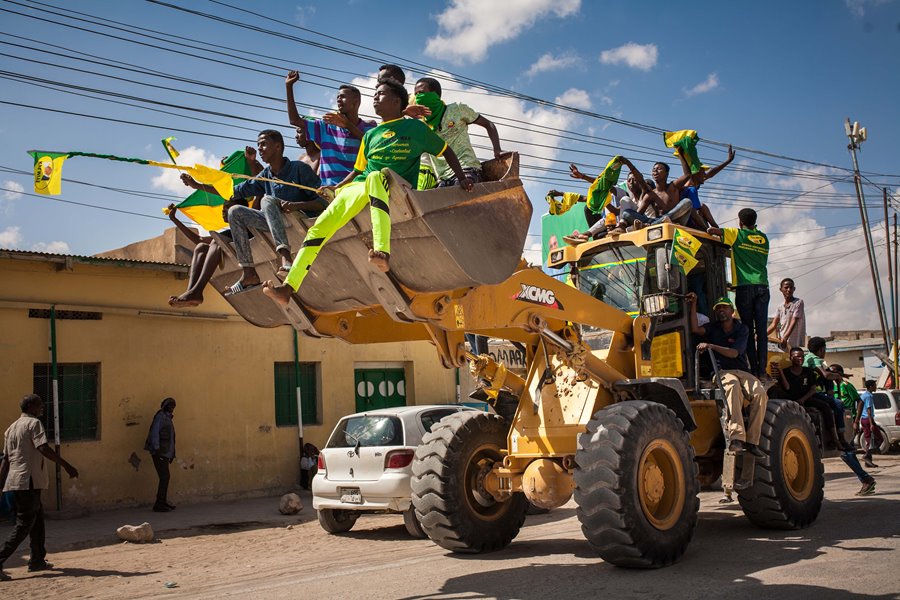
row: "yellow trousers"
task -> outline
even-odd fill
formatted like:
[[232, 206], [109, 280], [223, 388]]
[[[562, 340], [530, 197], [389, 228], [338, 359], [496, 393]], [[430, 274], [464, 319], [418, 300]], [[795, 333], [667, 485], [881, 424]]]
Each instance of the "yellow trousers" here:
[[[765, 389], [757, 378], [746, 372], [737, 370], [720, 371], [722, 383], [724, 387], [727, 413], [726, 417], [729, 439], [733, 440], [737, 439], [754, 445], [758, 444], [765, 415], [768, 398]], [[745, 430], [742, 413], [742, 408], [749, 403], [750, 407], [748, 421], [748, 426]]]
[[353, 182], [340, 188], [335, 198], [318, 218], [308, 232], [300, 250], [295, 258], [285, 281], [293, 290], [297, 291], [323, 246], [339, 229], [345, 225], [368, 204], [370, 205], [374, 250], [389, 253], [390, 245], [391, 223], [389, 213], [389, 192], [386, 178], [379, 170], [369, 174], [364, 182]]

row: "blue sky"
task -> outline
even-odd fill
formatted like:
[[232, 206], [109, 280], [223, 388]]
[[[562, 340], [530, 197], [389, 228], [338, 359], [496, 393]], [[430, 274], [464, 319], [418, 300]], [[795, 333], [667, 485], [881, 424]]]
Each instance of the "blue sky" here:
[[[721, 223], [729, 225], [741, 206], [759, 207], [761, 228], [772, 234], [771, 282], [795, 275], [799, 295], [811, 306], [810, 334], [827, 333], [827, 328], [875, 327], [874, 306], [853, 190], [845, 181], [850, 161], [842, 123], [846, 116], [861, 122], [870, 132], [859, 159], [870, 180], [897, 194], [900, 187], [898, 98], [900, 70], [900, 1], [828, 0], [813, 2], [695, 3], [558, 0], [404, 2], [365, 0], [320, 2], [183, 2], [180, 6], [263, 29], [257, 32], [146, 1], [16, 2], [0, 1], [0, 101], [22, 105], [0, 104], [0, 247], [92, 254], [160, 234], [167, 226], [160, 209], [183, 193], [172, 177], [153, 168], [81, 158], [65, 163], [62, 202], [17, 193], [31, 191], [29, 149], [82, 150], [165, 161], [159, 139], [173, 134], [186, 159], [212, 161], [255, 140], [255, 131], [273, 124], [289, 135], [282, 99], [284, 73], [294, 65], [303, 72], [297, 100], [321, 108], [332, 106], [336, 86], [345, 80], [371, 86], [370, 76], [383, 61], [404, 64], [411, 80], [433, 70], [445, 83], [445, 99], [464, 101], [496, 122], [505, 148], [523, 151], [527, 191], [536, 209], [528, 251], [534, 256], [545, 193], [550, 188], [582, 189], [562, 172], [571, 161], [593, 173], [614, 154], [626, 154], [643, 170], [667, 154], [656, 129], [697, 129], [703, 139], [777, 155], [739, 150], [735, 165], [705, 187], [706, 200]], [[478, 89], [472, 80], [597, 114], [588, 116]], [[700, 157], [713, 164], [725, 157], [722, 145], [703, 142]], [[873, 221], [881, 221], [880, 190], [866, 186]], [[101, 96], [133, 107], [97, 99], [97, 92], [55, 87], [53, 82], [134, 97]], [[220, 44], [227, 48], [212, 53], [194, 49], [175, 35], [188, 37], [193, 45]], [[55, 112], [64, 111], [150, 125], [146, 127]], [[99, 26], [100, 18], [120, 22], [124, 32]], [[83, 185], [75, 181], [133, 191], [138, 195]], [[241, 5], [281, 23], [229, 7]]]

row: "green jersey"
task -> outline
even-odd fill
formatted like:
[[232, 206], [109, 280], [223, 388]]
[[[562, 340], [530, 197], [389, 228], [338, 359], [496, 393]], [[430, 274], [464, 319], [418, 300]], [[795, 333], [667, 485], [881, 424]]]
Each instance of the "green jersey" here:
[[851, 383], [844, 381], [840, 383], [839, 390], [839, 398], [845, 408], [850, 411], [852, 417], [856, 417], [856, 409], [857, 403], [860, 399], [860, 398], [856, 389]]
[[723, 242], [732, 247], [733, 260], [737, 276], [736, 285], [768, 285], [767, 264], [769, 249], [769, 242], [767, 236], [762, 232], [756, 229], [732, 228], [724, 228], [723, 233]]
[[440, 156], [444, 153], [447, 147], [446, 143], [426, 125], [419, 120], [401, 118], [381, 123], [364, 134], [354, 168], [361, 173], [353, 181], [365, 181], [367, 175], [387, 167], [393, 170], [412, 185], [415, 190], [419, 173], [420, 156], [424, 153]]

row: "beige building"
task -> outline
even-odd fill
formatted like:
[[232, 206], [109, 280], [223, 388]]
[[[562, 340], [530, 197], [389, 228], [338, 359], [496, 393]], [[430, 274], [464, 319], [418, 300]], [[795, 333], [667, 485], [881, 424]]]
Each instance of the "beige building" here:
[[[51, 400], [51, 330], [54, 326], [59, 388], [61, 452], [82, 473], [78, 480], [62, 479], [63, 508], [144, 504], [152, 502], [157, 479], [144, 444], [150, 422], [163, 397], [176, 397], [177, 453], [169, 496], [176, 502], [275, 493], [291, 488], [298, 480], [299, 450], [295, 371], [300, 373], [304, 440], [321, 447], [339, 417], [357, 410], [395, 404], [455, 403], [456, 397], [455, 372], [443, 369], [430, 342], [350, 345], [338, 340], [299, 337], [299, 365], [295, 365], [294, 333], [289, 327], [262, 329], [245, 323], [218, 294], [208, 289], [205, 303], [196, 309], [173, 310], [166, 300], [185, 289], [189, 252], [173, 230], [143, 245], [159, 262], [144, 262], [140, 245], [98, 257], [66, 256], [32, 252], [0, 251], [0, 379], [4, 395], [0, 403], [2, 430], [19, 416], [18, 401], [32, 390]], [[44, 503], [55, 508], [55, 482]], [[52, 440], [53, 417], [48, 409], [48, 432]]]
[[881, 370], [880, 366], [884, 357], [884, 339], [880, 330], [847, 330], [845, 331], [832, 331], [830, 335], [825, 338], [827, 342], [825, 359], [828, 364], [840, 364], [844, 369], [845, 376], [849, 377], [851, 383], [860, 390], [864, 388], [864, 381], [867, 371], [870, 378], [877, 379]]

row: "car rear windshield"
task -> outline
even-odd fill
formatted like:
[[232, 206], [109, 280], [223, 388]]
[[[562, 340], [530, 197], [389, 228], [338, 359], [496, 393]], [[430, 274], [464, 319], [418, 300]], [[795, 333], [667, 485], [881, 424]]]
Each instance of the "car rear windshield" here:
[[874, 393], [874, 405], [875, 409], [891, 409], [891, 404], [887, 394], [883, 393]]
[[380, 446], [403, 446], [403, 433], [401, 421], [395, 416], [365, 415], [346, 418], [339, 423], [327, 444], [326, 448], [342, 448], [359, 446], [363, 447]]

